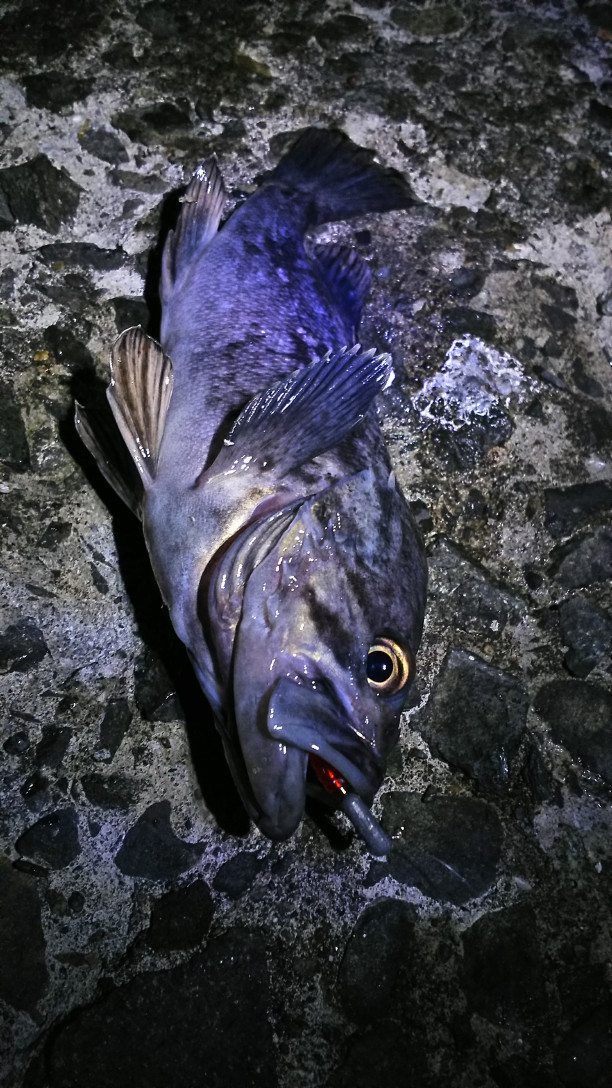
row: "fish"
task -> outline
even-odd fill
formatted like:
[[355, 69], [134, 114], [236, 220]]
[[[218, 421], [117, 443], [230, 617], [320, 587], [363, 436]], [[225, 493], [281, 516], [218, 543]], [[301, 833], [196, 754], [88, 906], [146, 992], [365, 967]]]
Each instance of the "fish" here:
[[410, 207], [416, 201], [406, 180], [338, 129], [305, 129], [274, 168], [261, 178], [255, 191], [222, 222], [227, 195], [215, 157], [197, 166], [183, 195], [178, 221], [164, 243], [160, 281], [161, 327], [159, 342], [137, 327], [124, 331], [111, 348], [108, 396], [115, 432], [97, 428], [94, 414], [76, 404], [75, 427], [106, 478], [141, 521], [152, 567], [177, 635], [182, 640], [212, 711], [240, 797], [254, 824], [271, 840], [287, 840], [301, 824], [308, 795], [344, 812], [372, 854], [384, 857], [392, 843], [370, 809], [399, 735], [400, 716], [413, 678], [425, 611], [427, 568], [420, 534], [392, 470], [376, 412], [375, 399], [394, 379], [391, 356], [360, 347], [356, 333], [372, 280], [368, 264], [351, 244], [317, 242], [317, 228], [330, 222]]

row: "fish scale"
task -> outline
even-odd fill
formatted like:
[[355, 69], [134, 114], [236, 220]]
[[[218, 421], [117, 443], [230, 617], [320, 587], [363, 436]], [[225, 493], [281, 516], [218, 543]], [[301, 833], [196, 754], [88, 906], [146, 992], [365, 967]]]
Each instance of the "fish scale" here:
[[[161, 345], [137, 328], [123, 333], [111, 350], [112, 379], [108, 394], [121, 456], [113, 458], [110, 428], [97, 438], [95, 417], [78, 405], [78, 431], [116, 491], [140, 515], [153, 569], [172, 619], [210, 703], [241, 798], [260, 831], [272, 839], [287, 839], [301, 823], [307, 792], [344, 811], [373, 853], [384, 854], [391, 844], [369, 809], [397, 734], [423, 626], [427, 575], [422, 543], [408, 506], [396, 483], [373, 408], [375, 397], [393, 378], [390, 356], [363, 350], [354, 340], [370, 282], [369, 270], [357, 252], [344, 244], [305, 246], [307, 231], [331, 220], [410, 207], [414, 200], [405, 180], [337, 130], [307, 129], [254, 194], [221, 225], [226, 193], [215, 161], [198, 167], [185, 193], [176, 229], [167, 236], [163, 257]], [[126, 474], [126, 449], [138, 471]]]

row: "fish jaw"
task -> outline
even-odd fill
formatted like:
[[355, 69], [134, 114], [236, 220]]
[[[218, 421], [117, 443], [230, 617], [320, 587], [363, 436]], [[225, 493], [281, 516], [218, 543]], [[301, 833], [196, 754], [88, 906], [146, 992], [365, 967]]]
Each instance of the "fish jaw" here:
[[326, 795], [307, 772], [313, 757], [340, 776], [341, 790], [327, 795], [326, 800], [332, 807], [343, 808], [347, 794], [358, 796], [365, 807], [370, 805], [383, 777], [384, 765], [380, 755], [359, 726], [350, 720], [343, 708], [324, 684], [306, 683], [292, 671], [295, 663], [285, 662], [285, 675], [276, 676], [266, 688], [255, 692], [253, 682], [234, 677], [234, 703], [236, 718], [236, 738], [240, 748], [252, 803], [253, 818], [262, 832], [271, 839], [279, 840], [290, 837], [302, 819], [307, 792], [321, 799]]

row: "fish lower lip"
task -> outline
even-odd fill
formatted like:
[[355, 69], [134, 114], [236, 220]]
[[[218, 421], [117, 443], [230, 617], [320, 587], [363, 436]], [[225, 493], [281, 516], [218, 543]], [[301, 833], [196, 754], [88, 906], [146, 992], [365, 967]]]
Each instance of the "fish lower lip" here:
[[349, 788], [365, 799], [372, 798], [382, 778], [382, 769], [365, 741], [353, 732], [322, 694], [284, 678], [278, 681], [270, 701], [267, 726], [269, 735], [276, 741], [295, 747], [317, 758], [340, 775]]

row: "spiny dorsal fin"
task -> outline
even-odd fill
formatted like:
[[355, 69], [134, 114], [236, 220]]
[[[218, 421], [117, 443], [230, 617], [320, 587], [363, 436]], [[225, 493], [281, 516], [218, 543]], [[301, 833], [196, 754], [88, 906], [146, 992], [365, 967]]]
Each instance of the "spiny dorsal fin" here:
[[213, 157], [196, 168], [181, 202], [181, 210], [175, 229], [169, 232], [165, 243], [162, 260], [161, 295], [162, 306], [167, 304], [177, 279], [180, 268], [189, 266], [201, 250], [210, 242], [217, 232], [226, 197], [223, 179], [215, 158]]
[[110, 408], [106, 402], [101, 406], [86, 409], [81, 403], [75, 402], [75, 429], [94, 460], [103, 476], [136, 517], [140, 518], [143, 493], [142, 480], [119, 433]]
[[341, 313], [346, 313], [355, 333], [360, 320], [362, 309], [371, 287], [371, 274], [368, 266], [357, 250], [341, 244], [316, 245], [313, 250], [313, 255], [324, 277], [333, 299]]
[[209, 472], [213, 474], [233, 472], [272, 471], [282, 476], [338, 444], [363, 417], [377, 394], [393, 381], [391, 358], [388, 354], [376, 356], [373, 349], [362, 352], [359, 344], [326, 356], [258, 394], [248, 403], [236, 421]]
[[111, 383], [106, 393], [117, 425], [140, 474], [145, 488], [151, 485], [155, 476], [161, 441], [172, 390], [173, 373], [172, 362], [157, 342], [146, 335], [140, 326], [126, 330], [115, 342], [111, 351]]

